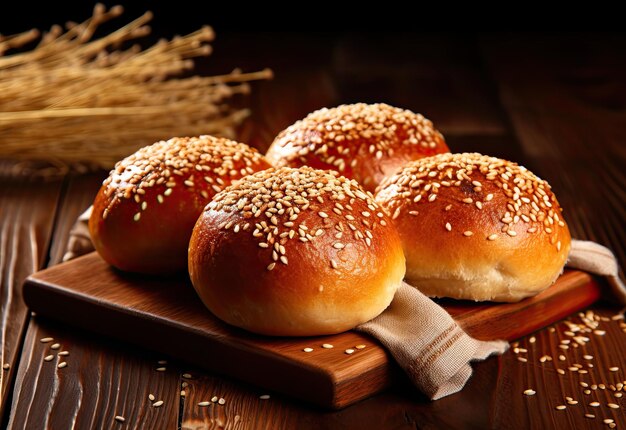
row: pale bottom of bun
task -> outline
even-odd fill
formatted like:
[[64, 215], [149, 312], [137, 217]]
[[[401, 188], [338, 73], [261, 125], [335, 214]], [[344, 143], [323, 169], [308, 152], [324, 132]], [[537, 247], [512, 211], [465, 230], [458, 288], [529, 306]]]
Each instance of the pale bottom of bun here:
[[347, 309], [345, 303], [336, 304], [323, 300], [308, 303], [296, 310], [288, 306], [282, 307], [275, 303], [268, 312], [267, 305], [256, 303], [252, 301], [242, 302], [238, 305], [217, 316], [231, 324], [256, 333], [275, 336], [308, 336], [329, 335], [344, 332], [353, 328], [376, 317], [389, 306], [397, 290], [402, 282], [402, 277], [389, 279], [385, 285], [381, 285], [381, 291], [377, 297], [365, 298]]
[[415, 287], [427, 296], [434, 298], [450, 298], [464, 300], [504, 302], [517, 302], [525, 298], [533, 296], [546, 289], [554, 283], [563, 270], [561, 266], [558, 270], [548, 274], [521, 276], [517, 274], [513, 275], [500, 268], [496, 268], [478, 273], [460, 270], [455, 273], [439, 274], [433, 274], [419, 273], [407, 271], [406, 282]]

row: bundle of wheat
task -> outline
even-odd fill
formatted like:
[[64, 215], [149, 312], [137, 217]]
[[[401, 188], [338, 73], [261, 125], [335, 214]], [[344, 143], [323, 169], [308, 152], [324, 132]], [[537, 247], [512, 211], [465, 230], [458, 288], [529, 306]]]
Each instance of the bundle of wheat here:
[[[0, 157], [21, 160], [44, 160], [65, 169], [77, 163], [107, 168], [138, 148], [170, 136], [212, 134], [228, 136], [249, 112], [228, 106], [227, 102], [232, 96], [249, 91], [247, 81], [271, 78], [270, 69], [247, 74], [236, 70], [229, 74], [217, 76], [197, 76], [190, 72], [194, 65], [193, 58], [210, 55], [214, 33], [208, 26], [185, 36], [161, 41], [146, 49], [130, 44], [149, 34], [150, 28], [146, 24], [153, 18], [150, 12], [113, 32], [98, 39], [92, 40], [94, 33], [99, 25], [122, 14], [122, 6], [116, 6], [109, 9], [100, 4], [95, 6], [92, 17], [80, 24], [68, 23], [65, 27], [55, 26], [42, 35], [36, 29], [11, 36], [0, 36]], [[33, 50], [24, 51], [24, 46], [39, 40]], [[4, 55], [16, 47], [18, 52]]]

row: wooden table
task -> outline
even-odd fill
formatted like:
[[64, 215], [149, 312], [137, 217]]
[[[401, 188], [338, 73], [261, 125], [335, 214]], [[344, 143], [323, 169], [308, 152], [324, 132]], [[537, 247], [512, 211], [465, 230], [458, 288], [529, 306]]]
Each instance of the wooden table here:
[[[171, 361], [139, 348], [31, 316], [21, 297], [22, 279], [32, 272], [60, 261], [70, 228], [77, 215], [90, 204], [105, 173], [73, 174], [44, 181], [12, 174], [14, 163], [0, 162], [0, 297], [1, 359], [5, 369], [0, 371], [2, 424], [11, 429], [120, 428], [197, 429], [206, 428], [560, 428], [609, 428], [602, 420], [612, 418], [620, 429], [626, 427], [626, 397], [617, 397], [618, 382], [626, 383], [626, 326], [609, 300], [585, 310], [583, 316], [600, 324], [585, 345], [560, 343], [572, 328], [564, 321], [520, 340], [508, 354], [474, 365], [475, 374], [462, 392], [432, 403], [406, 384], [337, 412], [324, 411], [272, 393], [269, 400], [258, 399], [263, 390]], [[358, 101], [382, 101], [423, 113], [437, 124], [454, 152], [476, 151], [519, 161], [549, 181], [556, 192], [574, 237], [598, 241], [612, 248], [624, 268], [626, 263], [625, 205], [626, 201], [626, 36], [431, 35], [413, 34], [222, 34], [207, 70], [223, 72], [238, 65], [248, 70], [272, 67], [276, 79], [254, 85], [252, 95], [242, 102], [252, 107], [253, 115], [241, 129], [240, 139], [264, 150], [277, 132], [316, 108]], [[51, 346], [39, 340], [51, 336], [69, 353], [67, 368], [58, 369], [43, 362]], [[215, 396], [225, 398], [224, 406], [199, 407], [197, 403]], [[150, 406], [149, 393], [164, 401], [160, 407]], [[580, 315], [572, 315], [567, 321], [581, 323]], [[533, 397], [522, 394], [529, 387], [537, 392]], [[115, 421], [116, 414], [126, 417], [124, 425]]]

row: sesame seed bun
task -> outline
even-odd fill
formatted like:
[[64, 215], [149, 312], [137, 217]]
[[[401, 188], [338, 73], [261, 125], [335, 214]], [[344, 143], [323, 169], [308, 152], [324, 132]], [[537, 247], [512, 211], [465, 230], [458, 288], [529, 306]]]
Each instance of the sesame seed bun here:
[[226, 139], [209, 136], [174, 138], [142, 148], [132, 155], [117, 163], [97, 194], [89, 224], [91, 236], [96, 249], [106, 262], [124, 271], [154, 274], [170, 273], [185, 270], [187, 266], [187, 248], [193, 227], [200, 213], [215, 194], [242, 177], [271, 166], [263, 156], [247, 145]]
[[335, 172], [316, 170], [306, 167], [297, 169], [285, 167], [278, 169], [270, 169], [247, 177], [216, 195], [200, 217], [193, 231], [189, 247], [189, 271], [192, 283], [206, 306], [218, 317], [228, 323], [261, 334], [284, 336], [308, 336], [338, 333], [352, 328], [377, 316], [389, 305], [404, 276], [405, 261], [399, 236], [390, 219], [373, 200], [371, 194], [364, 192], [356, 182], [340, 176]]
[[562, 210], [548, 183], [516, 163], [474, 153], [470, 154], [443, 154], [408, 163], [401, 171], [384, 182], [376, 196], [376, 201], [390, 213], [401, 236], [407, 261], [407, 281], [429, 296], [482, 301], [514, 302], [536, 294], [550, 286], [562, 271], [569, 252], [571, 239], [568, 228], [561, 214]]
[[370, 104], [358, 103], [315, 111], [280, 133], [269, 148], [266, 155], [269, 161], [276, 167], [285, 166], [298, 167], [306, 165], [314, 168], [336, 170], [346, 177], [357, 180], [366, 190], [373, 192], [384, 178], [394, 173], [408, 161], [417, 159], [449, 151], [442, 135], [434, 128], [432, 123], [421, 115], [384, 104]]

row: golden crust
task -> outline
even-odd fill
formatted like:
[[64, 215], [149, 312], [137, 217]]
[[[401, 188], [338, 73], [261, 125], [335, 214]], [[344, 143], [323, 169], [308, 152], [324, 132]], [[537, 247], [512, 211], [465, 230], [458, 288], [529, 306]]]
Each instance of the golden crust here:
[[263, 334], [287, 336], [307, 336], [342, 332], [375, 317], [389, 305], [404, 276], [405, 262], [400, 239], [391, 221], [368, 195], [354, 182], [327, 172], [306, 168], [271, 169], [252, 175], [215, 196], [197, 222], [189, 245], [189, 272], [193, 284], [206, 306], [217, 316], [232, 325]]
[[118, 163], [104, 182], [95, 199], [93, 212], [89, 222], [90, 233], [96, 249], [109, 264], [126, 271], [155, 274], [186, 270], [189, 237], [197, 219], [202, 210], [215, 194], [231, 183], [251, 173], [270, 167], [265, 158], [254, 149], [231, 140], [209, 136], [187, 138], [175, 138], [145, 147]]
[[373, 191], [384, 178], [394, 173], [408, 161], [449, 151], [441, 134], [434, 128], [432, 123], [421, 115], [384, 104], [359, 104], [343, 105], [330, 109], [326, 108], [316, 111], [289, 127], [278, 135], [268, 150], [266, 155], [275, 167], [284, 166], [299, 167], [304, 165], [320, 169], [336, 170], [346, 177], [357, 180], [366, 190]]
[[407, 261], [407, 281], [429, 296], [476, 300], [487, 300], [511, 302], [536, 294], [551, 285], [561, 272], [568, 255], [571, 241], [569, 230], [561, 214], [562, 210], [548, 184], [524, 168], [514, 163], [478, 154], [443, 154], [407, 164], [404, 169], [384, 182], [376, 196], [376, 201], [392, 215], [402, 239]]

